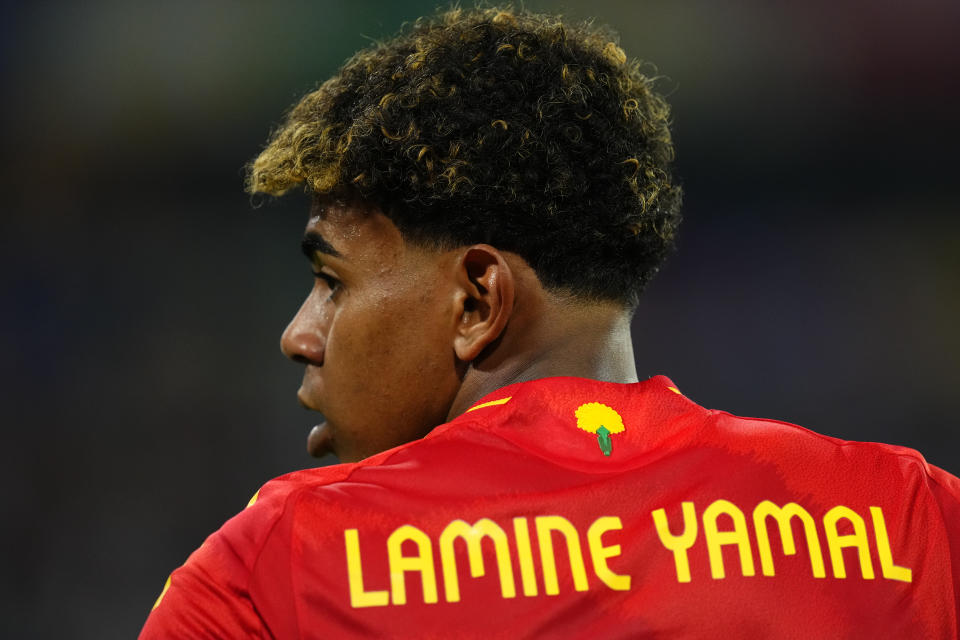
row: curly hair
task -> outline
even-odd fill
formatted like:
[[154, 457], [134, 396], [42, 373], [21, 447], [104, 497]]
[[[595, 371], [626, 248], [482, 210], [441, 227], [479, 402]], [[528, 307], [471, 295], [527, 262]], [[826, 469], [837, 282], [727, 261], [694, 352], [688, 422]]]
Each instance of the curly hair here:
[[612, 33], [591, 23], [564, 25], [558, 17], [495, 7], [470, 10], [453, 9], [415, 22], [405, 33], [357, 53], [330, 79], [295, 105], [257, 158], [248, 166], [247, 191], [278, 195], [303, 182], [315, 197], [347, 192], [377, 204], [410, 241], [448, 247], [484, 242], [520, 255], [531, 265], [546, 288], [563, 290], [588, 300], [614, 300], [631, 307], [672, 247], [680, 218], [681, 190], [672, 177], [673, 148], [669, 126], [669, 107], [636, 61], [629, 61]]

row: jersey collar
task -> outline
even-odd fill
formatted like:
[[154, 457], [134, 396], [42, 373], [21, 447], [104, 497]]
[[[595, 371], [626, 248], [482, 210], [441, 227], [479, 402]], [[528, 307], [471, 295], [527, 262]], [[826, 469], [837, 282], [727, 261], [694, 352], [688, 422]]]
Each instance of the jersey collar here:
[[487, 395], [450, 423], [435, 432], [467, 424], [495, 434], [520, 446], [568, 466], [589, 469], [605, 468], [611, 470], [632, 466], [656, 452], [664, 451], [664, 444], [685, 440], [702, 425], [709, 412], [686, 398], [669, 378], [660, 375], [635, 383], [613, 383], [574, 377], [550, 377], [509, 385]]

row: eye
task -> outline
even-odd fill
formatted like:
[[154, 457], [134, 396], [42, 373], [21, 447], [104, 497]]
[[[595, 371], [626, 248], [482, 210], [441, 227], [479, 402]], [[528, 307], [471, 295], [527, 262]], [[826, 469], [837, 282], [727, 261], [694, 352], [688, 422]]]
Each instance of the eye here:
[[317, 279], [321, 280], [326, 284], [331, 296], [339, 290], [341, 286], [341, 282], [339, 280], [328, 274], [323, 272], [314, 271], [313, 274]]

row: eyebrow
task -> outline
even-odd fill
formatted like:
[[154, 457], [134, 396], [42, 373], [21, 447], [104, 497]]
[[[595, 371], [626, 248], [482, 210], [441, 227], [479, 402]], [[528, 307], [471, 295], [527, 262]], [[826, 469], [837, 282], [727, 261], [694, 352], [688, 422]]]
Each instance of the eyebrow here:
[[306, 257], [312, 259], [314, 253], [321, 253], [336, 257], [342, 257], [342, 254], [338, 251], [319, 233], [315, 231], [309, 231], [304, 236], [301, 242], [301, 249]]

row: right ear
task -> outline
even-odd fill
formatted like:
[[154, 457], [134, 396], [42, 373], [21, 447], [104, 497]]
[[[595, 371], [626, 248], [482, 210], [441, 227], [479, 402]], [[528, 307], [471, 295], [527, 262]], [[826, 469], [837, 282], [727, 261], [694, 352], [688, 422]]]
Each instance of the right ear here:
[[457, 324], [454, 339], [454, 349], [458, 359], [465, 362], [473, 362], [485, 348], [499, 338], [505, 329], [513, 311], [515, 284], [514, 276], [503, 255], [494, 247], [483, 243], [465, 248], [459, 255], [456, 263], [457, 297]]

